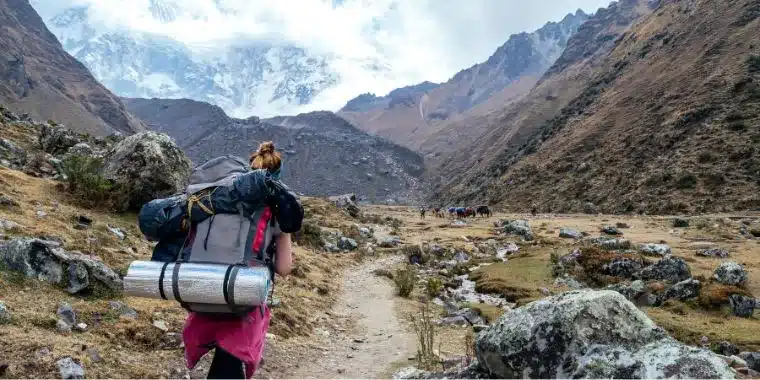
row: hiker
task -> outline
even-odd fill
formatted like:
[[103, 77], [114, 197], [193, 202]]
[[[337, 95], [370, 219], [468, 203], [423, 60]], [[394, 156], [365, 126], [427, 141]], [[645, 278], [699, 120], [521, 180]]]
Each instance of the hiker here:
[[[208, 379], [247, 379], [253, 376], [261, 360], [271, 314], [269, 307], [264, 304], [241, 316], [234, 315], [230, 317], [190, 312], [187, 318], [183, 332], [183, 338], [185, 345], [185, 356], [188, 367], [192, 369], [205, 354], [213, 348], [214, 354], [208, 374]], [[268, 223], [272, 229], [272, 239], [266, 248], [262, 247], [273, 260], [270, 270], [283, 277], [290, 273], [292, 265], [292, 250], [290, 234], [281, 232], [278, 219], [272, 217], [269, 222], [263, 222], [265, 228]], [[250, 158], [249, 165], [251, 169], [266, 169], [275, 179], [279, 179], [282, 162], [280, 153], [276, 151], [272, 142], [263, 142]], [[259, 240], [258, 233], [254, 240]]]
[[426, 211], [427, 211], [426, 208], [422, 207], [424, 208], [420, 208], [419, 213], [420, 211], [420, 217], [421, 219], [425, 219]]

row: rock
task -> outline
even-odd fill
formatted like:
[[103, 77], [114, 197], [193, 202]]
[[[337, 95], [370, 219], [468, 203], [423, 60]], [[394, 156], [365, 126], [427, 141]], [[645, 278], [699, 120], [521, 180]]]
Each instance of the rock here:
[[341, 249], [335, 244], [328, 241], [324, 241], [323, 244], [324, 247], [327, 252], [337, 253], [341, 252]]
[[397, 246], [400, 242], [400, 238], [393, 236], [389, 237], [387, 237], [382, 239], [378, 242], [378, 246], [382, 248], [393, 248]]
[[85, 379], [85, 372], [83, 367], [79, 364], [73, 361], [72, 357], [67, 357], [57, 360], [56, 365], [59, 371], [59, 373], [62, 379]]
[[[99, 258], [83, 254], [79, 252], [68, 252], [63, 250], [59, 243], [37, 239], [19, 238], [14, 240], [0, 242], [0, 262], [4, 263], [9, 269], [23, 273], [27, 277], [65, 286], [75, 289], [64, 274], [70, 273], [68, 268], [72, 265], [85, 267], [88, 273], [88, 289], [97, 284], [119, 293], [122, 289], [122, 281], [119, 275], [102, 262]], [[80, 268], [75, 268], [73, 273], [81, 274]]]
[[719, 248], [707, 248], [709, 249], [704, 249], [698, 250], [696, 254], [697, 256], [710, 257], [725, 258], [729, 257], [729, 253], [728, 250]]
[[622, 238], [599, 237], [589, 240], [591, 244], [607, 250], [626, 250], [631, 249], [632, 245], [630, 240]]
[[138, 210], [146, 203], [151, 200], [168, 196], [183, 191], [188, 179], [191, 169], [191, 162], [169, 136], [153, 132], [142, 132], [127, 137], [111, 148], [105, 161], [103, 173], [104, 177], [114, 181], [127, 196], [122, 209], [127, 210]]
[[508, 257], [507, 256], [518, 252], [519, 250], [519, 246], [517, 246], [517, 244], [513, 242], [509, 242], [507, 245], [501, 248], [497, 249], [496, 254], [496, 258], [499, 259], [504, 260]]
[[99, 353], [95, 348], [88, 348], [86, 352], [91, 361], [95, 363], [101, 362], [103, 360], [101, 355]]
[[75, 326], [77, 323], [77, 317], [76, 313], [71, 305], [65, 302], [61, 302], [59, 305], [56, 313], [59, 319], [64, 322], [70, 326]]
[[464, 220], [458, 219], [451, 222], [451, 227], [460, 228], [466, 227], [469, 225]]
[[677, 283], [691, 278], [690, 270], [687, 263], [682, 258], [666, 257], [660, 260], [656, 263], [649, 266], [643, 269], [638, 273], [638, 277], [644, 280], [656, 280], [667, 281], [671, 283]]
[[740, 286], [746, 285], [748, 278], [748, 274], [742, 265], [732, 261], [728, 261], [720, 264], [713, 273], [713, 279], [718, 282], [725, 285]]
[[154, 320], [152, 324], [154, 327], [162, 331], [167, 332], [169, 331], [169, 328], [166, 321], [161, 320]]
[[81, 262], [74, 262], [68, 265], [67, 272], [68, 285], [66, 291], [71, 294], [75, 294], [89, 287], [89, 277], [87, 267]]
[[501, 220], [500, 224], [504, 233], [517, 235], [522, 237], [525, 241], [532, 241], [534, 237], [532, 230], [527, 220]]
[[82, 332], [86, 331], [87, 327], [88, 327], [86, 323], [79, 322], [75, 327], [76, 330], [80, 332]]
[[671, 247], [666, 244], [662, 244], [648, 243], [649, 244], [644, 244], [639, 247], [639, 251], [643, 254], [651, 256], [663, 256], [670, 255], [672, 252]]
[[86, 143], [80, 142], [69, 148], [66, 152], [66, 156], [76, 155], [83, 156], [90, 156], [94, 155], [94, 151], [92, 147]]
[[536, 301], [505, 314], [498, 321], [479, 333], [476, 339], [476, 355], [480, 368], [492, 376], [502, 378], [674, 378], [732, 378], [733, 374], [724, 361], [711, 352], [686, 346], [671, 338], [634, 305], [617, 292], [588, 290], [570, 292]]
[[675, 218], [673, 221], [673, 227], [676, 228], [685, 228], [689, 227], [689, 220], [685, 218]]
[[729, 296], [729, 302], [733, 315], [740, 317], [747, 318], [751, 318], [754, 312], [755, 306], [756, 308], [756, 303], [754, 298], [741, 295], [737, 294], [733, 294]]
[[701, 289], [701, 282], [695, 279], [691, 278], [675, 284], [666, 290], [660, 298], [658, 303], [661, 303], [669, 299], [676, 299], [682, 301], [684, 301], [698, 297]]
[[602, 234], [603, 233], [609, 235], [618, 236], [623, 235], [623, 232], [616, 228], [617, 227], [610, 226], [606, 226], [601, 229]]
[[360, 236], [366, 239], [372, 238], [374, 234], [373, 233], [371, 229], [366, 227], [361, 227], [359, 228]]
[[602, 269], [605, 273], [611, 276], [630, 279], [635, 278], [637, 273], [641, 270], [642, 266], [640, 261], [631, 259], [626, 257], [618, 257], [603, 266]]
[[59, 318], [56, 322], [56, 331], [62, 334], [67, 335], [71, 333], [72, 327], [71, 325], [60, 319]]
[[127, 305], [119, 301], [109, 301], [109, 305], [110, 309], [118, 314], [120, 318], [125, 318], [135, 320], [138, 318], [138, 313], [133, 309]]
[[455, 260], [459, 263], [464, 263], [470, 261], [470, 257], [467, 253], [460, 251], [455, 254], [454, 259]]
[[41, 219], [47, 216], [47, 213], [42, 210], [37, 210], [36, 213], [36, 217]]
[[54, 126], [46, 124], [43, 124], [38, 137], [38, 141], [42, 150], [47, 153], [55, 155], [66, 153], [70, 148], [81, 142], [81, 139], [71, 130], [62, 126]]
[[643, 295], [646, 291], [646, 284], [640, 280], [636, 280], [629, 284], [621, 283], [614, 284], [607, 286], [607, 289], [616, 291], [620, 293], [628, 299], [632, 301], [636, 300]]
[[0, 301], [0, 325], [10, 323], [12, 319], [12, 315], [10, 311], [8, 309], [4, 302]]
[[746, 361], [748, 368], [756, 371], [760, 371], [760, 352], [746, 352], [739, 355], [742, 359]]
[[465, 308], [454, 313], [448, 316], [441, 319], [439, 323], [443, 325], [456, 325], [461, 326], [485, 324], [485, 321], [480, 314], [480, 313], [474, 310], [469, 308]]
[[556, 286], [566, 286], [572, 289], [581, 289], [586, 287], [586, 286], [578, 281], [574, 278], [569, 276], [564, 276], [566, 277], [559, 277], [555, 279], [554, 284]]
[[0, 219], [0, 231], [7, 231], [19, 229], [22, 227], [17, 223], [12, 221]]
[[436, 244], [430, 245], [429, 252], [432, 254], [437, 257], [442, 257], [446, 254], [447, 250], [444, 248]]
[[727, 341], [721, 341], [718, 345], [716, 351], [717, 353], [726, 356], [730, 356], [737, 355], [741, 352], [740, 351], [736, 346], [731, 343]]
[[352, 239], [345, 237], [341, 237], [338, 241], [337, 245], [339, 249], [347, 251], [352, 251], [357, 249], [358, 245], [356, 241]]
[[617, 222], [616, 225], [617, 228], [622, 229], [627, 229], [632, 227], [628, 224], [624, 222]]
[[361, 211], [356, 203], [356, 194], [343, 194], [345, 195], [334, 196], [327, 198], [332, 202], [339, 208], [345, 211], [352, 217], [356, 218], [361, 215]]
[[559, 234], [559, 238], [579, 239], [583, 238], [583, 234], [575, 230], [568, 228], [561, 228]]
[[120, 229], [112, 226], [108, 224], [107, 229], [111, 232], [120, 240], [124, 240], [126, 237], [125, 233]]
[[20, 204], [16, 201], [12, 199], [7, 196], [0, 194], [0, 207], [4, 207], [3, 208], [16, 210], [20, 208]]

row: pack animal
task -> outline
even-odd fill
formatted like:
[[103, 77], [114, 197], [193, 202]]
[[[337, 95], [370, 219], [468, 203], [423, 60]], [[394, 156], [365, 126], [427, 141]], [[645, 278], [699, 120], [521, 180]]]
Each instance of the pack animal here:
[[479, 216], [490, 217], [491, 217], [492, 214], [490, 209], [489, 207], [485, 205], [482, 205], [477, 207], [476, 211]]

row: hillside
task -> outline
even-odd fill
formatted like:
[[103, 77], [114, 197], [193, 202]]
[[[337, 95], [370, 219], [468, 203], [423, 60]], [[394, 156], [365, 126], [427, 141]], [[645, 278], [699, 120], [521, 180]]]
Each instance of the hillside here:
[[116, 132], [127, 134], [145, 129], [142, 123], [127, 112], [120, 100], [98, 82], [83, 65], [66, 52], [56, 38], [46, 27], [42, 20], [26, 0], [0, 0], [0, 103], [19, 113], [27, 113], [33, 118], [40, 120], [54, 119], [79, 131], [99, 135], [106, 135]]
[[532, 33], [522, 33], [513, 35], [490, 56], [488, 60], [461, 71], [445, 83], [437, 84], [427, 82], [394, 90], [386, 96], [378, 97], [372, 94], [364, 94], [348, 102], [339, 114], [362, 129], [414, 149], [418, 149], [429, 135], [443, 129], [449, 129], [448, 125], [457, 122], [464, 113], [479, 116], [503, 107], [504, 103], [510, 102], [529, 90], [543, 73], [560, 55], [566, 46], [568, 39], [589, 16], [579, 9], [575, 14], [569, 14], [561, 22], [551, 22]]
[[150, 128], [171, 135], [194, 162], [199, 163], [219, 155], [230, 154], [248, 157], [262, 141], [272, 140], [279, 149], [284, 152], [284, 181], [298, 191], [310, 195], [333, 195], [353, 192], [365, 199], [383, 202], [390, 199], [397, 202], [408, 202], [414, 199], [424, 165], [421, 157], [414, 152], [358, 130], [343, 119], [330, 112], [314, 112], [291, 117], [280, 117], [264, 120], [254, 117], [247, 119], [237, 119], [229, 117], [218, 107], [205, 103], [187, 100], [135, 99], [124, 99], [128, 109], [147, 123]]

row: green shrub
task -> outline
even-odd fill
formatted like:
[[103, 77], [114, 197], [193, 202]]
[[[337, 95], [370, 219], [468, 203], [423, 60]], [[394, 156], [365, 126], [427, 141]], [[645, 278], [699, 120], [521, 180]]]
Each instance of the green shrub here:
[[417, 280], [417, 274], [415, 268], [412, 266], [406, 266], [405, 268], [397, 270], [395, 274], [393, 279], [396, 286], [397, 294], [400, 296], [408, 298], [411, 294], [414, 289], [415, 284]]
[[748, 68], [749, 72], [753, 73], [760, 72], [760, 55], [751, 55], [747, 60]]
[[68, 180], [68, 190], [74, 197], [77, 202], [86, 207], [111, 207], [119, 198], [119, 191], [113, 183], [102, 175], [103, 165], [103, 161], [96, 157], [81, 155], [73, 155], [63, 159], [63, 167], [64, 173]]
[[440, 364], [440, 360], [434, 349], [436, 339], [437, 331], [435, 323], [435, 315], [428, 301], [424, 301], [420, 304], [419, 313], [416, 315], [413, 314], [408, 317], [416, 334], [418, 348], [416, 358], [419, 367], [428, 370], [432, 370]]
[[443, 283], [440, 278], [435, 277], [431, 277], [426, 280], [425, 289], [426, 293], [430, 298], [434, 298], [438, 297], [441, 293], [443, 289]]
[[697, 177], [692, 174], [685, 174], [681, 176], [680, 176], [677, 181], [676, 186], [678, 189], [692, 189], [696, 187], [697, 183]]

